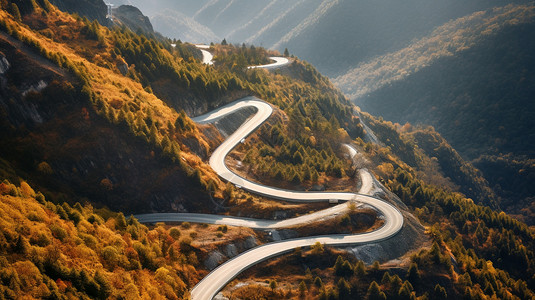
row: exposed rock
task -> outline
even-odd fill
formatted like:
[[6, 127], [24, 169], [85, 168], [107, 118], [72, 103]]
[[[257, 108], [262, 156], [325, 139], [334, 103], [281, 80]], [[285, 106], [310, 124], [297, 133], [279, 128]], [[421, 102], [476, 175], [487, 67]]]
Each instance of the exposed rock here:
[[216, 128], [220, 131], [223, 136], [227, 137], [238, 129], [241, 124], [251, 116], [256, 113], [257, 109], [253, 107], [245, 107], [235, 112], [223, 117], [215, 122]]
[[194, 152], [196, 154], [203, 159], [208, 159], [208, 149], [207, 149], [201, 144], [200, 144], [198, 139], [194, 138], [184, 138], [182, 141], [184, 145], [188, 147], [190, 151]]
[[152, 25], [148, 17], [142, 14], [142, 12], [136, 7], [129, 5], [122, 5], [117, 8], [113, 8], [113, 15], [115, 19], [129, 28], [133, 31], [136, 32], [140, 31], [144, 33], [154, 33]]
[[289, 229], [284, 229], [280, 231], [280, 235], [282, 239], [290, 239], [297, 238], [299, 235], [297, 231]]
[[250, 236], [246, 238], [244, 242], [245, 246], [245, 248], [249, 249], [257, 246], [258, 244], [258, 243], [255, 237], [251, 236]]
[[[377, 243], [361, 245], [353, 247], [346, 248], [349, 252], [353, 253], [355, 257], [367, 264], [371, 264], [375, 261], [384, 262], [399, 258], [408, 252], [423, 246], [430, 240], [425, 234], [425, 229], [415, 217], [407, 211], [407, 207], [396, 195], [391, 192], [373, 177], [373, 184], [374, 188], [372, 191], [373, 196], [384, 199], [398, 208], [402, 214], [404, 219], [404, 223], [402, 228], [398, 234], [386, 240]], [[359, 208], [375, 208], [367, 205], [359, 205]], [[379, 218], [384, 218], [384, 216], [379, 216]]]
[[285, 211], [275, 211], [274, 214], [274, 218], [275, 220], [279, 220], [280, 218], [280, 220], [287, 219], [288, 217], [288, 213]]
[[10, 67], [10, 65], [7, 59], [1, 51], [0, 54], [0, 75], [3, 75]]
[[216, 250], [216, 251], [211, 252], [208, 257], [204, 262], [204, 265], [210, 270], [212, 270], [216, 268], [226, 257], [220, 252]]
[[238, 251], [236, 247], [236, 245], [232, 244], [227, 244], [225, 248], [225, 254], [230, 258], [231, 258], [238, 255]]
[[280, 241], [281, 239], [281, 238], [278, 231], [277, 230], [273, 230], [269, 232], [269, 234], [271, 238], [272, 241]]
[[353, 253], [355, 257], [363, 261], [367, 264], [371, 264], [375, 261], [383, 262], [398, 258], [410, 251], [418, 248], [424, 245], [429, 239], [424, 233], [425, 229], [413, 215], [405, 211], [401, 211], [404, 217], [404, 224], [400, 232], [392, 238], [376, 243], [346, 248], [349, 252]]
[[118, 63], [117, 66], [117, 67], [123, 76], [124, 76], [128, 73], [129, 67], [127, 63], [123, 62], [122, 63]]
[[222, 293], [218, 293], [213, 299], [214, 300], [229, 300], [229, 298], [225, 297]]
[[0, 92], [6, 88], [7, 86], [7, 80], [5, 76], [3, 76], [7, 71], [10, 67], [10, 65], [7, 59], [1, 51], [0, 53]]
[[39, 80], [38, 82], [29, 86], [26, 90], [22, 92], [22, 96], [26, 96], [28, 93], [33, 92], [39, 92], [43, 90], [43, 89], [47, 87], [47, 83], [43, 80]]
[[310, 189], [310, 191], [325, 191], [325, 186], [323, 185], [313, 185]]
[[358, 259], [362, 260], [365, 264], [369, 265], [376, 261], [385, 261], [389, 259], [388, 254], [381, 244], [366, 244], [358, 247], [350, 248], [350, 252], [352, 252]]
[[272, 230], [269, 232], [269, 236], [271, 241], [277, 241], [289, 239], [297, 238], [299, 235], [297, 231], [289, 229], [282, 229], [280, 230]]

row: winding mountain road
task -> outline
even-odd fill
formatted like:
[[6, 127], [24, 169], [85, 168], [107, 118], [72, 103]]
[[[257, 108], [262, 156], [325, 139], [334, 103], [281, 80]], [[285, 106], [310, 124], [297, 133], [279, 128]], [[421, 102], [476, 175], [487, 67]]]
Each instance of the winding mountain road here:
[[[271, 116], [273, 109], [269, 104], [255, 97], [247, 97], [219, 108], [207, 114], [193, 118], [196, 123], [208, 123], [213, 122], [229, 114], [246, 107], [253, 107], [258, 111], [247, 120], [214, 151], [209, 162], [211, 166], [221, 178], [253, 193], [282, 200], [296, 202], [326, 202], [332, 199], [342, 200], [347, 202], [308, 215], [280, 221], [251, 219], [216, 215], [182, 213], [164, 213], [137, 215], [139, 221], [145, 223], [180, 221], [184, 221], [248, 227], [260, 229], [268, 229], [288, 227], [307, 223], [331, 216], [348, 210], [348, 203], [351, 201], [371, 206], [376, 209], [384, 220], [384, 225], [375, 231], [359, 234], [339, 234], [300, 238], [265, 244], [247, 251], [220, 265], [199, 282], [191, 291], [191, 299], [211, 299], [229, 282], [244, 270], [262, 261], [293, 250], [298, 247], [310, 246], [317, 242], [328, 245], [344, 246], [382, 241], [391, 237], [398, 233], [403, 225], [403, 217], [397, 208], [382, 200], [365, 194], [345, 192], [306, 192], [286, 190], [262, 185], [248, 180], [232, 172], [225, 164], [225, 157], [232, 149], [267, 120]], [[373, 189], [371, 174], [364, 170], [359, 170], [362, 181], [360, 192], [367, 193]], [[347, 144], [348, 151], [354, 155], [357, 151]], [[281, 65], [283, 60], [275, 62]]]
[[213, 65], [213, 56], [209, 51], [205, 50], [210, 48], [210, 46], [208, 45], [195, 45], [196, 47], [200, 49], [200, 50], [203, 55], [203, 60], [202, 60], [204, 64]]
[[268, 69], [273, 69], [281, 67], [290, 63], [290, 61], [288, 58], [282, 57], [269, 57], [270, 59], [276, 61], [273, 63], [264, 65], [252, 66], [247, 67], [248, 69], [261, 68]]

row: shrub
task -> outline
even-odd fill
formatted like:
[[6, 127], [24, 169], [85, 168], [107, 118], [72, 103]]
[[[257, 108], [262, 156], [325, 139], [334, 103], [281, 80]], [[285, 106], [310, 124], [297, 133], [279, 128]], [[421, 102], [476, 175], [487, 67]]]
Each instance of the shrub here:
[[117, 265], [119, 261], [119, 257], [120, 255], [115, 248], [111, 246], [107, 246], [102, 250], [101, 255], [102, 258], [105, 266], [111, 271], [113, 271]]
[[319, 242], [317, 242], [311, 246], [312, 252], [313, 254], [318, 255], [323, 253], [324, 251], [324, 245]]
[[65, 229], [55, 224], [51, 224], [49, 227], [50, 230], [53, 236], [57, 239], [61, 241], [65, 241], [64, 240], [67, 235], [67, 233]]
[[181, 234], [180, 230], [178, 228], [174, 227], [175, 228], [171, 228], [169, 232], [170, 236], [176, 240], [178, 240], [180, 238]]
[[52, 168], [51, 167], [47, 162], [43, 161], [37, 165], [37, 170], [44, 175], [50, 175], [54, 173]]
[[217, 229], [217, 230], [222, 232], [225, 233], [229, 230], [228, 229], [227, 225], [220, 225]]

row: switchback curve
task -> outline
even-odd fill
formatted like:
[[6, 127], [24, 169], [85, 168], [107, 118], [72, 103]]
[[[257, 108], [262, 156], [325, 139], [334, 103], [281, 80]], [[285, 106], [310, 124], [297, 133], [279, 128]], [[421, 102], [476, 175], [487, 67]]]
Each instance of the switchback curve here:
[[[377, 242], [390, 238], [399, 232], [403, 225], [403, 217], [397, 208], [382, 200], [368, 195], [344, 192], [303, 192], [286, 190], [262, 185], [248, 180], [232, 172], [225, 164], [225, 157], [231, 150], [269, 118], [273, 110], [269, 104], [255, 97], [247, 97], [219, 108], [207, 114], [193, 118], [196, 123], [209, 123], [245, 107], [254, 107], [258, 111], [246, 121], [215, 150], [210, 158], [210, 165], [221, 178], [253, 193], [282, 200], [297, 202], [319, 202], [333, 199], [349, 201], [355, 201], [372, 206], [384, 217], [384, 225], [375, 231], [359, 234], [339, 234], [300, 238], [265, 244], [247, 251], [226, 262], [215, 269], [204, 278], [192, 289], [191, 294], [192, 299], [197, 300], [212, 299], [219, 290], [244, 270], [262, 261], [290, 251], [298, 247], [305, 247], [319, 242], [323, 244], [339, 246]], [[188, 219], [194, 222], [203, 222], [217, 224], [225, 224], [257, 228], [280, 228], [280, 224], [266, 222], [266, 221], [223, 216], [213, 217], [201, 214], [148, 214], [135, 216], [142, 222], [181, 221]], [[339, 209], [347, 209], [347, 202], [316, 214], [327, 214]], [[293, 222], [309, 222], [306, 218], [294, 218]], [[275, 67], [281, 66], [282, 62], [277, 60]], [[286, 226], [292, 222], [288, 222], [281, 227]]]

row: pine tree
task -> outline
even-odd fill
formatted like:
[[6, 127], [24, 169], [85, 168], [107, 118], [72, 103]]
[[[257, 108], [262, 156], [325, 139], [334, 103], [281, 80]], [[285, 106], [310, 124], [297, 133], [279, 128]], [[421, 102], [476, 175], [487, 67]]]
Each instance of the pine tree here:
[[390, 289], [392, 292], [394, 294], [398, 293], [399, 289], [400, 289], [403, 283], [400, 277], [396, 274], [390, 277]]
[[23, 255], [27, 254], [30, 248], [30, 246], [27, 239], [21, 235], [19, 235], [14, 246], [14, 252], [16, 253], [23, 254]]
[[307, 289], [306, 285], [304, 281], [301, 281], [299, 285], [299, 289], [300, 295], [301, 298], [305, 297], [305, 294]]
[[341, 276], [341, 272], [342, 264], [344, 263], [344, 259], [340, 255], [338, 256], [333, 268], [334, 268], [335, 273], [337, 276]]
[[373, 281], [370, 285], [367, 292], [367, 299], [372, 300], [385, 300], [386, 298], [386, 296], [384, 292], [382, 291], [377, 283], [378, 282]]
[[275, 280], [271, 280], [269, 284], [270, 290], [271, 288], [272, 293], [275, 293], [275, 289], [277, 288], [277, 281]]
[[149, 142], [153, 145], [158, 146], [160, 145], [160, 140], [158, 132], [158, 130], [155, 125], [154, 123], [153, 123], [150, 128], [149, 138]]
[[381, 283], [382, 285], [386, 285], [390, 284], [391, 280], [391, 276], [390, 276], [389, 272], [385, 272], [382, 278]]
[[321, 288], [323, 285], [323, 283], [320, 277], [315, 277], [314, 281], [314, 285], [319, 288]]
[[366, 275], [366, 269], [364, 264], [363, 261], [360, 260], [356, 263], [355, 268], [355, 273], [357, 276], [362, 278], [363, 277]]
[[409, 300], [413, 298], [413, 292], [412, 294], [413, 288], [409, 281], [405, 281], [401, 287], [398, 292], [398, 298], [401, 299], [405, 299]]
[[125, 230], [127, 225], [126, 220], [123, 213], [121, 211], [120, 214], [119, 212], [115, 218], [116, 222], [116, 228], [120, 230]]
[[95, 274], [94, 279], [99, 286], [100, 287], [98, 293], [98, 298], [103, 299], [105, 299], [110, 295], [112, 287], [104, 275], [99, 271], [98, 270]]
[[337, 284], [338, 291], [338, 295], [340, 300], [350, 299], [351, 297], [351, 288], [349, 284], [344, 278], [340, 278], [340, 279]]
[[11, 6], [11, 11], [10, 11], [12, 15], [15, 19], [15, 20], [20, 22], [21, 20], [21, 16], [20, 11], [18, 7], [15, 3], [12, 3]]
[[286, 57], [290, 56], [288, 49], [289, 48], [285, 48], [283, 56], [284, 55]]
[[420, 276], [417, 264], [413, 262], [410, 266], [408, 271], [407, 278], [411, 283], [416, 284], [419, 282], [420, 278]]
[[[436, 299], [447, 299], [447, 294], [445, 288], [440, 285], [441, 284], [436, 284], [434, 288], [433, 294], [433, 298]], [[494, 293], [492, 293], [488, 295], [492, 295]]]

